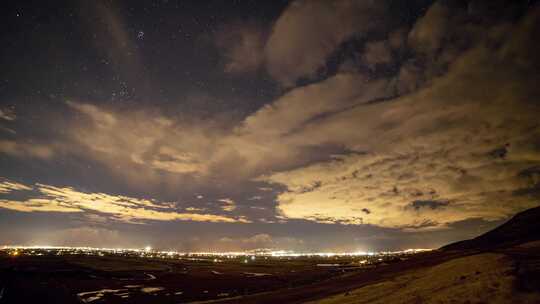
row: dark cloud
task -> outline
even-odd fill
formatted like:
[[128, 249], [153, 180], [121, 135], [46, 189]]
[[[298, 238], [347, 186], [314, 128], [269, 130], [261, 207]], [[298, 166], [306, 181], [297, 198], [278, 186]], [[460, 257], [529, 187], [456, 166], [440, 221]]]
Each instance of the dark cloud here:
[[497, 148], [489, 152], [489, 155], [492, 157], [496, 158], [500, 158], [504, 159], [506, 156], [508, 152], [509, 143], [504, 146], [499, 148]]
[[410, 206], [416, 210], [419, 210], [423, 208], [438, 209], [446, 206], [450, 203], [448, 201], [444, 201], [426, 200], [416, 200], [418, 201], [413, 201]]

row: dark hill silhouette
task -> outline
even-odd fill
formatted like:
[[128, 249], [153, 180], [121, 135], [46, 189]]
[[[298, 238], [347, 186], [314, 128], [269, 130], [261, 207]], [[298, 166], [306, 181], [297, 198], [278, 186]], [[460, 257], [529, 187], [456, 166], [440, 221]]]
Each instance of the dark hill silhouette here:
[[468, 249], [483, 250], [500, 248], [536, 240], [540, 240], [540, 206], [526, 210], [517, 214], [508, 221], [494, 229], [483, 234], [473, 239], [465, 240], [450, 244], [441, 247], [442, 250], [464, 250]]

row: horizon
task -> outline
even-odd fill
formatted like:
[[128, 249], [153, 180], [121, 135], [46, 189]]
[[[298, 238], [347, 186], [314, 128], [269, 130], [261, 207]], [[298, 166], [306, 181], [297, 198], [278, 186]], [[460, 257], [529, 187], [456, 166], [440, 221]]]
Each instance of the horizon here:
[[192, 251], [179, 251], [172, 248], [155, 248], [148, 246], [137, 248], [107, 247], [74, 246], [40, 245], [0, 245], [1, 250], [12, 249], [85, 249], [89, 250], [118, 251], [128, 251], [166, 253], [204, 255], [208, 254], [229, 255], [233, 255], [237, 254], [242, 255], [255, 255], [269, 253], [279, 254], [310, 255], [367, 255], [385, 253], [398, 253], [417, 252], [437, 250], [437, 248], [410, 248], [393, 251], [388, 251], [384, 250], [378, 251], [363, 251], [341, 252], [317, 252], [313, 251], [299, 252], [292, 250], [273, 248], [258, 248], [241, 251], [218, 251], [214, 250]]
[[[166, 249], [152, 248], [148, 246], [144, 248], [107, 248], [85, 247], [55, 246], [43, 246], [37, 245], [29, 246], [7, 245], [1, 245], [0, 250], [11, 250], [10, 255], [20, 255], [19, 250], [40, 250], [53, 251], [57, 250], [68, 251], [88, 251], [92, 256], [98, 251], [116, 254], [117, 253], [133, 253], [144, 254], [140, 257], [145, 257], [156, 254], [173, 258], [181, 256], [224, 256], [228, 258], [233, 258], [247, 256], [255, 257], [259, 256], [268, 257], [324, 257], [328, 258], [336, 256], [343, 257], [373, 256], [388, 255], [407, 255], [433, 251], [438, 249], [418, 248], [411, 248], [394, 251], [367, 251], [345, 252], [297, 252], [289, 250], [264, 248], [255, 249], [243, 251], [199, 251], [193, 252], [177, 251], [173, 249]], [[76, 253], [67, 253], [71, 255]]]

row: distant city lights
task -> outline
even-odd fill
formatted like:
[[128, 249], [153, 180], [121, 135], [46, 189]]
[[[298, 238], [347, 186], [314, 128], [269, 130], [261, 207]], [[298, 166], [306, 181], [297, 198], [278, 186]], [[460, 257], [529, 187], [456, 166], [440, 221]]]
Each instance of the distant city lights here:
[[307, 252], [299, 252], [280, 250], [263, 249], [248, 251], [220, 252], [193, 252], [161, 251], [155, 250], [150, 246], [141, 249], [125, 248], [104, 248], [82, 247], [50, 246], [1, 246], [0, 251], [7, 252], [10, 256], [27, 255], [43, 255], [43, 252], [52, 253], [53, 251], [56, 255], [71, 254], [96, 255], [115, 254], [133, 255], [144, 257], [169, 258], [174, 258], [178, 257], [185, 258], [209, 258], [210, 261], [217, 262], [221, 261], [219, 258], [235, 259], [240, 258], [246, 263], [255, 261], [258, 256], [267, 258], [272, 257], [280, 258], [311, 257], [329, 258], [336, 257], [375, 257], [395, 255], [407, 255], [430, 251], [433, 249], [409, 249], [398, 251], [367, 252], [361, 251], [348, 253], [328, 252], [317, 252], [313, 253]]

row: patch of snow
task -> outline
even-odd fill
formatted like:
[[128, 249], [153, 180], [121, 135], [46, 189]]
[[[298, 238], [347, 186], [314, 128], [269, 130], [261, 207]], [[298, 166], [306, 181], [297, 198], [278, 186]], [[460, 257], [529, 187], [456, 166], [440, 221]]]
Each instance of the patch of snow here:
[[92, 291], [78, 293], [77, 295], [80, 297], [85, 297], [83, 296], [100, 293], [106, 294], [104, 293], [114, 293], [126, 291], [126, 289], [104, 289], [100, 290]]
[[102, 296], [103, 298], [103, 294], [97, 294], [96, 296], [90, 297], [86, 299], [81, 300], [85, 303], [89, 303], [94, 301], [97, 300], [101, 299]]
[[95, 291], [82, 292], [77, 294], [78, 297], [82, 299], [80, 300], [85, 303], [88, 303], [101, 299], [105, 294], [110, 293], [114, 293], [123, 292], [127, 290], [125, 289], [104, 289]]
[[273, 274], [265, 273], [256, 273], [248, 272], [244, 272], [244, 274], [249, 276], [256, 277], [266, 276], [270, 276]]
[[164, 290], [164, 288], [162, 287], [143, 287], [145, 288], [141, 288], [140, 291], [144, 293], [152, 293]]

